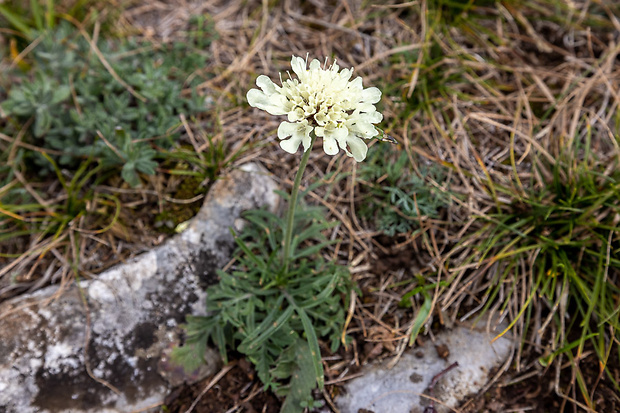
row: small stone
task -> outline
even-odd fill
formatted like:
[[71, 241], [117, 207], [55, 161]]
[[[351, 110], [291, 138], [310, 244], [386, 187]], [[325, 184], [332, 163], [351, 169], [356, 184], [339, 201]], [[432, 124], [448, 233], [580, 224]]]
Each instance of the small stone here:
[[443, 359], [447, 359], [450, 354], [449, 348], [444, 344], [439, 344], [435, 346], [435, 347], [438, 356]]
[[414, 383], [420, 383], [423, 379], [423, 378], [420, 374], [414, 373], [408, 378]]
[[[429, 386], [434, 376], [443, 371], [454, 362], [458, 362], [458, 366], [448, 371], [439, 378], [433, 389], [433, 396], [442, 403], [435, 403], [435, 408], [438, 413], [450, 412], [450, 408], [455, 408], [467, 396], [478, 393], [489, 380], [491, 372], [506, 361], [512, 348], [512, 339], [508, 336], [504, 336], [492, 342], [495, 337], [493, 333], [487, 333], [485, 329], [470, 328], [463, 326], [437, 334], [435, 340], [436, 346], [427, 345], [405, 353], [392, 369], [388, 369], [389, 360], [383, 363], [365, 366], [361, 371], [364, 375], [348, 382], [345, 386], [346, 394], [334, 400], [341, 413], [356, 413], [369, 410], [384, 413], [423, 412], [429, 400], [419, 395], [428, 394]], [[448, 351], [438, 351], [444, 348]], [[498, 331], [504, 330], [499, 326]]]

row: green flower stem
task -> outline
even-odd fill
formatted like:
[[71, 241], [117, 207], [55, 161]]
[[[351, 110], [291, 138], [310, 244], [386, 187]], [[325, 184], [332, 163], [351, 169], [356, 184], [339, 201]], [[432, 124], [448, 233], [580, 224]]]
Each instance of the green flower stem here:
[[288, 207], [284, 241], [284, 253], [283, 257], [284, 271], [285, 278], [288, 271], [292, 252], [291, 249], [291, 243], [293, 228], [295, 211], [297, 204], [297, 199], [301, 180], [309, 159], [310, 153], [316, 139], [316, 136], [312, 130], [311, 135], [311, 141], [310, 148], [303, 154], [293, 185]]

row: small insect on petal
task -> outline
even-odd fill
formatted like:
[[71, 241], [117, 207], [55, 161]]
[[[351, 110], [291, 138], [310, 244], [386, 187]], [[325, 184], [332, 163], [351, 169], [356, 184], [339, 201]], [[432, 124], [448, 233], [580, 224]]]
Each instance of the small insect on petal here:
[[388, 134], [386, 133], [381, 129], [377, 127], [376, 129], [381, 133], [377, 136], [377, 139], [382, 142], [388, 142], [392, 144], [398, 144], [397, 140]]

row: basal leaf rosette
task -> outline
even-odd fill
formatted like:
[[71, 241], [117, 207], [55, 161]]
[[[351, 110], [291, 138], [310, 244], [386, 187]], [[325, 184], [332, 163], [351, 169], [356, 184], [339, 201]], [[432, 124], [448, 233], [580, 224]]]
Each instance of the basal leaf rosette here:
[[373, 105], [381, 99], [381, 91], [375, 87], [363, 88], [361, 76], [350, 81], [354, 69], [342, 69], [334, 62], [331, 66], [323, 68], [318, 60], [313, 60], [308, 67], [307, 60], [293, 55], [291, 62], [291, 67], [297, 78], [280, 79], [282, 86], [277, 85], [264, 75], [257, 77], [256, 84], [260, 89], [252, 89], [248, 91], [247, 98], [250, 105], [274, 115], [287, 115], [288, 121], [283, 121], [277, 130], [281, 148], [290, 153], [295, 153], [301, 143], [305, 152], [310, 149], [312, 132], [323, 140], [323, 149], [327, 155], [336, 155], [341, 148], [349, 156], [360, 162], [366, 158], [367, 146], [363, 139], [369, 139], [380, 134], [374, 126], [384, 118]]

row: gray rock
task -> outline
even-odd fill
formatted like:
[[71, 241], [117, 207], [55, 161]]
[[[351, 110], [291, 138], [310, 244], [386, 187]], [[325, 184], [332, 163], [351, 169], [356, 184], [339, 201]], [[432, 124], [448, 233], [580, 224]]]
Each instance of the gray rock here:
[[438, 413], [449, 412], [468, 396], [479, 392], [489, 380], [491, 372], [503, 364], [509, 356], [512, 346], [512, 339], [505, 336], [491, 343], [495, 335], [478, 328], [457, 327], [452, 330], [443, 332], [435, 337], [435, 343], [428, 341], [423, 346], [407, 351], [392, 369], [388, 369], [387, 363], [369, 365], [362, 369], [363, 375], [350, 381], [346, 386], [346, 394], [335, 400], [341, 413], [422, 413], [431, 400], [422, 394], [428, 395], [428, 389], [433, 377], [455, 362], [459, 365], [448, 371], [440, 377], [433, 388], [432, 396], [440, 402], [435, 402], [435, 408]]
[[[216, 269], [222, 267], [230, 258], [235, 245], [229, 228], [242, 226], [241, 212], [267, 204], [272, 211], [277, 205], [276, 184], [257, 165], [249, 164], [213, 185], [202, 208], [186, 230], [159, 247], [99, 275], [97, 279], [71, 285], [54, 300], [58, 287], [52, 286], [32, 294], [21, 296], [0, 306], [0, 412], [129, 412], [160, 404], [173, 386], [181, 383], [178, 372], [172, 370], [165, 356], [178, 340], [179, 326], [188, 314], [205, 314], [205, 287], [216, 282]], [[208, 364], [194, 376], [210, 375], [217, 369], [218, 355], [211, 351], [207, 356]]]

